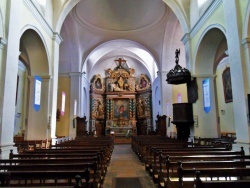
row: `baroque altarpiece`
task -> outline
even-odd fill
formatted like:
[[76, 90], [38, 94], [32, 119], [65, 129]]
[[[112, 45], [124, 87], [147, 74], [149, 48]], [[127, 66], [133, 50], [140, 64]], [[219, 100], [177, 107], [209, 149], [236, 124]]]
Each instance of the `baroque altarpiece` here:
[[136, 78], [135, 73], [135, 69], [131, 68], [127, 68], [127, 69], [122, 66], [122, 62], [126, 62], [126, 60], [120, 58], [116, 60], [119, 64], [115, 69], [108, 68], [105, 72], [105, 78], [102, 78], [100, 74], [95, 75], [91, 80], [90, 95], [90, 127], [91, 131], [95, 130], [97, 135], [106, 135], [113, 131], [123, 133], [127, 132], [127, 130], [131, 130], [133, 135], [140, 134], [146, 134], [152, 127], [152, 119], [151, 84], [149, 79], [146, 74], [142, 74]]

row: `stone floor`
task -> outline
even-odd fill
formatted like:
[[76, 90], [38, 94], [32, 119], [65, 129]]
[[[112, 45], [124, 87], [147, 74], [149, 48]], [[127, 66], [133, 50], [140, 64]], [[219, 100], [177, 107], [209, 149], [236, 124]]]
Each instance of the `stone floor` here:
[[155, 186], [147, 172], [146, 172], [144, 167], [141, 163], [138, 158], [132, 150], [130, 144], [122, 144], [118, 145], [115, 145], [110, 164], [108, 168], [108, 172], [107, 172], [103, 186], [103, 188], [113, 188], [112, 185], [112, 179], [115, 177], [137, 177], [143, 179], [144, 183], [143, 184], [143, 188], [154, 188]]

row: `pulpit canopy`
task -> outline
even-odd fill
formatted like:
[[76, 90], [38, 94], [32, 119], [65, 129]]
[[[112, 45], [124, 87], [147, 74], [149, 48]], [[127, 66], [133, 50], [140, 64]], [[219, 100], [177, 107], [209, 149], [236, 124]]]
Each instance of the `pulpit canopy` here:
[[183, 68], [178, 64], [179, 62], [179, 58], [180, 50], [176, 49], [175, 55], [176, 61], [175, 59], [176, 66], [168, 72], [166, 82], [167, 80], [168, 84], [172, 84], [176, 85], [180, 84], [189, 83], [191, 80], [191, 74], [189, 70], [185, 68]]

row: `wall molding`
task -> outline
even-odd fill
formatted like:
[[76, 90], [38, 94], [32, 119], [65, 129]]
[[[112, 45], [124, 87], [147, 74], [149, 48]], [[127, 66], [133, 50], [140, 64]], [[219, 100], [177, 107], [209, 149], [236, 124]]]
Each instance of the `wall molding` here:
[[195, 74], [197, 75], [192, 75], [192, 77], [201, 78], [216, 78], [217, 75], [205, 74]]
[[41, 25], [42, 27], [45, 31], [50, 37], [52, 39], [57, 39], [55, 40], [59, 45], [62, 41], [62, 39], [58, 33], [53, 31], [52, 27], [50, 26], [44, 17], [39, 11], [33, 2], [29, 0], [23, 0], [24, 4], [37, 20]]
[[250, 38], [248, 37], [245, 38], [241, 40], [243, 41], [241, 42], [244, 49], [249, 49], [250, 47]]
[[217, 9], [222, 2], [222, 0], [214, 0], [207, 9], [204, 13], [192, 28], [191, 27], [190, 34], [190, 38], [193, 38], [198, 32], [203, 25], [209, 18]]
[[0, 37], [0, 49], [4, 49], [5, 45], [6, 47], [7, 41], [6, 40]]

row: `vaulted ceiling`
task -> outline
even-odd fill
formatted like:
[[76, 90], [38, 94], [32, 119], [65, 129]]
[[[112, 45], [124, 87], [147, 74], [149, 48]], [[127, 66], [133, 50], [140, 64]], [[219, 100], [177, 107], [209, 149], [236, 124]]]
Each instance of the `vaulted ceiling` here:
[[[169, 6], [161, 0], [112, 0], [81, 0], [73, 8], [66, 17], [61, 30], [61, 34], [63, 41], [60, 46], [59, 73], [76, 72], [86, 72], [90, 77], [97, 73], [104, 72], [103, 67], [110, 67], [114, 66], [114, 60], [118, 57], [126, 58], [128, 67], [138, 68], [138, 74], [146, 70], [152, 80], [157, 76], [157, 72], [161, 67], [162, 58], [164, 51], [164, 45], [166, 45], [166, 39], [170, 46], [174, 42], [171, 40], [180, 40], [183, 35], [179, 22], [176, 16]], [[102, 70], [98, 70], [98, 67], [102, 68]]]

